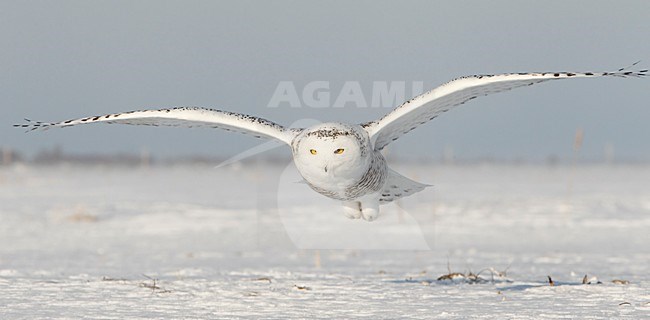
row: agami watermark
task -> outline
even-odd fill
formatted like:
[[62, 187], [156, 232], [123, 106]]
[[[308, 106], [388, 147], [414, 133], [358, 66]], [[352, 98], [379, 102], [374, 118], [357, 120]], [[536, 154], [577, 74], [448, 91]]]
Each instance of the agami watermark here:
[[302, 107], [319, 108], [335, 108], [352, 107], [365, 108], [369, 107], [378, 108], [382, 107], [392, 108], [406, 100], [408, 88], [410, 96], [416, 96], [423, 93], [424, 81], [411, 81], [407, 87], [407, 81], [373, 81], [370, 92], [364, 92], [359, 81], [345, 81], [340, 90], [333, 90], [330, 81], [313, 81], [309, 82], [301, 88], [296, 86], [293, 81], [280, 81], [268, 102], [267, 107], [273, 108], [284, 107], [298, 108]]

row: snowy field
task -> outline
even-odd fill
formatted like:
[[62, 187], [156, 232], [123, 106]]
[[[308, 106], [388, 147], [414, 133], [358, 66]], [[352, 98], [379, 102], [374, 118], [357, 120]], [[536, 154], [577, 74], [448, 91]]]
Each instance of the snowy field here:
[[55, 166], [51, 167], [0, 166], [0, 319], [54, 318], [58, 319], [193, 318], [371, 318], [462, 319], [466, 318], [531, 319], [635, 319], [650, 318], [650, 166], [632, 165], [535, 166], [477, 165], [396, 166], [398, 172], [434, 186], [399, 203], [382, 207], [381, 219], [372, 223], [344, 218], [337, 202], [326, 200], [299, 182], [290, 166], [254, 164], [216, 169], [209, 166], [188, 166], [140, 168]]

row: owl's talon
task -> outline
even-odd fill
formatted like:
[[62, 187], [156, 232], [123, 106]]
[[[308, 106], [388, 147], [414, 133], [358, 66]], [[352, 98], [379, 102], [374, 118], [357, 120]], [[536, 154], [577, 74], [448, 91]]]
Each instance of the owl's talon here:
[[357, 201], [346, 201], [344, 202], [343, 203], [343, 212], [346, 217], [350, 219], [357, 219], [361, 218], [362, 214], [360, 206], [360, 203]]
[[379, 214], [379, 212], [378, 208], [362, 208], [361, 214], [364, 220], [368, 221], [369, 222], [376, 220]]

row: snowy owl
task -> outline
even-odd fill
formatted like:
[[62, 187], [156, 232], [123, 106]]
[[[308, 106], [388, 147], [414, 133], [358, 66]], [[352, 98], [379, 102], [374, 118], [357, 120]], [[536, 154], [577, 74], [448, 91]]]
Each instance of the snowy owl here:
[[51, 123], [30, 121], [14, 126], [35, 130], [101, 122], [137, 125], [164, 126], [209, 127], [250, 134], [259, 138], [271, 138], [279, 140], [291, 147], [296, 167], [308, 186], [317, 192], [330, 198], [342, 201], [344, 215], [352, 219], [376, 220], [379, 213], [379, 206], [423, 190], [427, 185], [411, 180], [390, 169], [380, 150], [408, 132], [448, 111], [455, 106], [461, 105], [478, 97], [552, 80], [592, 77], [645, 77], [649, 70], [629, 71], [628, 67], [612, 72], [556, 72], [514, 73], [494, 75], [477, 75], [460, 77], [405, 102], [378, 120], [360, 124], [334, 122], [324, 123], [301, 129], [287, 128], [273, 122], [249, 115], [197, 107], [180, 107], [168, 109], [134, 111], [96, 116]]

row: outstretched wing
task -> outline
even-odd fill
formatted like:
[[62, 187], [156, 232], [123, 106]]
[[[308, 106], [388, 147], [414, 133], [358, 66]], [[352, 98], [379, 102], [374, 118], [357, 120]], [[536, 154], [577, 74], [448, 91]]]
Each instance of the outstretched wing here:
[[82, 118], [53, 123], [29, 121], [25, 124], [19, 124], [13, 126], [25, 128], [29, 131], [40, 129], [46, 130], [53, 127], [64, 127], [101, 122], [106, 123], [114, 123], [134, 125], [191, 127], [203, 127], [223, 129], [229, 131], [239, 132], [252, 135], [256, 137], [275, 138], [290, 145], [295, 132], [273, 122], [264, 119], [242, 114], [218, 110], [195, 107], [178, 107], [180, 108], [135, 111]]
[[616, 77], [642, 77], [647, 75], [648, 70], [630, 71], [624, 68], [614, 72], [556, 72], [534, 73], [518, 73], [495, 75], [475, 75], [458, 78], [405, 102], [379, 120], [362, 125], [368, 132], [375, 149], [380, 150], [393, 141], [424, 123], [433, 119], [454, 107], [465, 103], [480, 96], [492, 94], [547, 81], [572, 78], [595, 77], [611, 76]]

